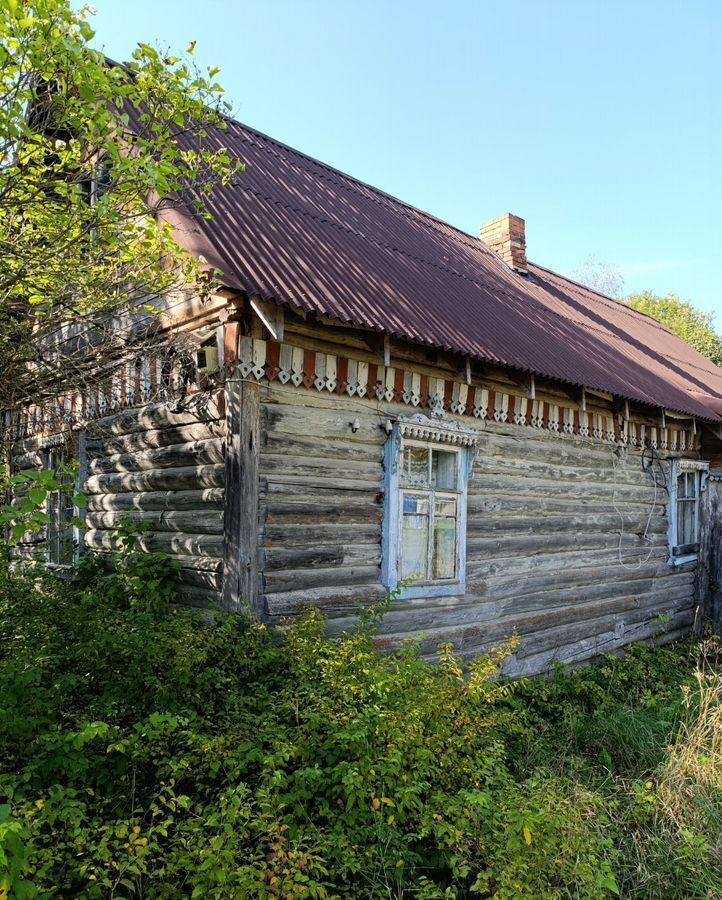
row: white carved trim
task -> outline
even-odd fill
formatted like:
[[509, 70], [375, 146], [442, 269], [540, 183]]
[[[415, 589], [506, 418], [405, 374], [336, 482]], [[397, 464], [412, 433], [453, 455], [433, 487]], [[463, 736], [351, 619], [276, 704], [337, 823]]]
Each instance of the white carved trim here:
[[478, 430], [469, 428], [456, 422], [448, 422], [440, 423], [420, 414], [407, 418], [400, 418], [395, 421], [399, 432], [405, 438], [462, 446], [475, 447], [481, 435]]

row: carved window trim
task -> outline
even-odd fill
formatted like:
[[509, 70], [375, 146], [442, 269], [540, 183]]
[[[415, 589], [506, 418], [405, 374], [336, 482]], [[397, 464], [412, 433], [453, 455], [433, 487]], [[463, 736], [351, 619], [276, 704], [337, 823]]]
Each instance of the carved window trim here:
[[[473, 463], [480, 432], [455, 422], [438, 420], [418, 414], [411, 417], [398, 418], [392, 423], [385, 450], [385, 479], [382, 551], [382, 578], [387, 589], [392, 592], [399, 588], [400, 576], [404, 496], [411, 494], [429, 494], [431, 504], [437, 499], [454, 499], [456, 503], [456, 516], [455, 577], [413, 583], [401, 588], [401, 598], [416, 599], [463, 595], [466, 588], [466, 534], [468, 483], [472, 475]], [[401, 475], [404, 448], [409, 446], [452, 451], [457, 455], [456, 483], [453, 489], [415, 489], [403, 483]], [[429, 514], [429, 543], [432, 539], [433, 513]]]

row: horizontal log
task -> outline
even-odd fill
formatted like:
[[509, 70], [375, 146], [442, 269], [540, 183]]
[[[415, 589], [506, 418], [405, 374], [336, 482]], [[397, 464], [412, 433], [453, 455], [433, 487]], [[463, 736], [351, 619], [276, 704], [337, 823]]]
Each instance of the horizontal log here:
[[467, 519], [467, 533], [469, 537], [487, 535], [512, 536], [524, 534], [535, 534], [544, 535], [560, 533], [618, 533], [621, 527], [625, 533], [642, 534], [649, 523], [648, 534], [666, 534], [668, 525], [667, 519], [659, 513], [648, 520], [648, 515], [635, 513], [623, 513], [623, 520], [617, 513], [590, 513], [583, 515], [556, 516], [552, 515], [509, 515], [500, 517], [477, 514]]
[[218, 593], [222, 590], [223, 578], [222, 573], [215, 573], [192, 568], [181, 567], [176, 574], [179, 582], [184, 585], [203, 587]]
[[200, 556], [195, 555], [193, 556], [178, 554], [174, 554], [174, 561], [184, 569], [188, 570], [190, 569], [218, 574], [222, 574], [223, 570], [223, 561], [220, 557]]
[[218, 391], [212, 394], [195, 394], [184, 399], [182, 409], [178, 409], [175, 403], [161, 402], [148, 404], [144, 406], [120, 411], [88, 423], [87, 432], [89, 440], [95, 441], [100, 440], [109, 435], [120, 435], [181, 426], [222, 419], [224, 418], [223, 391]]
[[[652, 485], [635, 485], [618, 486], [615, 492], [611, 483], [603, 482], [583, 481], [579, 483], [565, 482], [555, 482], [549, 479], [523, 478], [512, 475], [476, 473], [469, 486], [469, 495], [482, 493], [491, 496], [498, 492], [506, 494], [516, 492], [521, 496], [546, 497], [551, 493], [556, 497], [565, 498], [605, 500], [611, 507], [616, 492], [616, 502], [620, 505], [634, 503], [650, 505], [655, 501], [655, 493]], [[666, 493], [660, 490], [656, 493], [656, 504], [666, 502]]]
[[[379, 415], [378, 411], [367, 402], [357, 398], [331, 397], [331, 406], [323, 406], [329, 401], [321, 395], [297, 392], [298, 404], [268, 402], [268, 397], [264, 403], [262, 417], [262, 429], [269, 433], [297, 435], [314, 435], [320, 443], [326, 440], [343, 440], [349, 443], [381, 446], [387, 439], [383, 426], [389, 414]], [[359, 419], [357, 431], [352, 431], [351, 424]], [[410, 412], [406, 406], [405, 413]]]
[[305, 589], [291, 590], [278, 593], [267, 591], [265, 597], [267, 612], [271, 619], [276, 620], [295, 614], [305, 607], [316, 606], [328, 615], [354, 612], [361, 606], [367, 606], [384, 598], [387, 590], [378, 582], [374, 584], [344, 585], [317, 588], [312, 591]]
[[467, 599], [472, 600], [515, 600], [520, 603], [527, 595], [548, 592], [553, 593], [566, 589], [586, 593], [595, 590], [599, 584], [605, 590], [609, 585], [640, 579], [651, 579], [665, 583], [689, 578], [691, 573], [668, 566], [666, 560], [651, 559], [641, 566], [620, 566], [618, 560], [594, 565], [571, 567], [559, 566], [556, 571], [550, 570], [520, 575], [513, 570], [489, 576], [483, 580], [467, 581]]
[[90, 455], [109, 455], [156, 449], [177, 444], [185, 444], [197, 441], [223, 437], [225, 433], [225, 420], [211, 421], [161, 429], [143, 431], [125, 435], [101, 436], [87, 442], [87, 448]]
[[114, 529], [124, 518], [151, 528], [155, 531], [180, 532], [187, 532], [207, 534], [223, 534], [223, 510], [195, 510], [186, 512], [164, 511], [153, 511], [89, 512], [86, 517], [86, 526], [91, 529]]
[[260, 486], [269, 503], [279, 500], [285, 502], [312, 502], [327, 503], [331, 505], [355, 505], [361, 507], [367, 507], [370, 500], [381, 507], [383, 503], [383, 492], [366, 489], [366, 493], [349, 484], [339, 487], [329, 487], [322, 485], [315, 485], [305, 482], [299, 483], [274, 480], [267, 478], [260, 478]]
[[179, 602], [184, 605], [201, 609], [220, 610], [220, 599], [218, 591], [214, 589], [199, 586], [187, 585], [178, 585], [177, 597]]
[[291, 477], [298, 477], [304, 481], [314, 481], [318, 478], [332, 478], [350, 482], [381, 483], [383, 479], [382, 461], [370, 462], [321, 457], [320, 455], [306, 457], [277, 454], [261, 453], [259, 461], [259, 473], [271, 480], [278, 480], [278, 476]]
[[381, 464], [383, 453], [383, 442], [367, 443], [347, 440], [345, 436], [333, 439], [329, 437], [320, 442], [315, 434], [287, 434], [275, 432], [267, 432], [262, 436], [261, 455], [265, 454], [312, 458], [324, 457], [347, 461], [374, 462]]
[[306, 546], [263, 547], [262, 556], [262, 569], [268, 575], [275, 570], [290, 570], [312, 568], [326, 568], [364, 565], [379, 568], [381, 555], [380, 543], [365, 544], [353, 542], [347, 544], [314, 542]]
[[[560, 435], [523, 426], [502, 426], [508, 430], [500, 432], [497, 426], [490, 423], [484, 431], [480, 440], [480, 457], [494, 457], [500, 460], [532, 459], [540, 463], [577, 466], [581, 468], [610, 467], [615, 446], [598, 440], [564, 434]], [[623, 454], [615, 460], [615, 466], [621, 470], [642, 472], [641, 461], [643, 452], [630, 446], [623, 450]]]
[[574, 483], [617, 484], [621, 494], [629, 487], [653, 488], [653, 482], [650, 476], [642, 470], [641, 466], [636, 470], [612, 468], [611, 457], [603, 464], [594, 466], [562, 465], [530, 458], [511, 457], [503, 459], [492, 456], [478, 455], [474, 468], [474, 476], [479, 478], [499, 475], [519, 479], [522, 485], [526, 479], [546, 481], [552, 480], [561, 484]]
[[12, 457], [12, 464], [14, 471], [25, 470], [35, 470], [42, 469], [44, 465], [43, 455], [39, 452], [34, 450], [33, 451], [23, 452]]
[[90, 476], [86, 483], [86, 489], [89, 494], [104, 493], [115, 494], [125, 492], [194, 490], [209, 487], [221, 487], [224, 482], [224, 465], [209, 465], [162, 469], [154, 471], [138, 473], [122, 473]]
[[309, 517], [306, 522], [300, 523], [289, 521], [287, 525], [267, 524], [263, 529], [261, 542], [264, 548], [277, 547], [303, 547], [318, 543], [323, 544], [338, 541], [345, 545], [354, 543], [363, 544], [380, 544], [381, 536], [380, 518], [378, 524], [367, 525], [354, 522], [350, 524], [339, 523], [335, 520], [330, 523], [322, 512], [323, 521], [318, 521], [319, 507], [313, 507], [317, 519]]
[[[465, 627], [469, 625], [505, 623], [507, 629], [510, 622], [543, 614], [559, 615], [567, 608], [582, 605], [591, 607], [598, 603], [608, 603], [621, 611], [628, 608], [657, 607], [673, 598], [685, 603], [691, 602], [693, 583], [689, 578], [658, 582], [653, 578], [631, 579], [614, 583], [592, 583], [582, 591], [576, 586], [529, 593], [519, 596], [513, 594], [505, 599], [495, 600], [486, 599], [475, 601], [465, 598], [408, 599], [402, 598], [393, 601], [380, 626], [380, 633], [405, 638], [415, 632], [420, 633], [445, 627]], [[352, 625], [353, 619], [339, 619], [329, 625], [335, 633]]]
[[[554, 515], [572, 516], [577, 515], [591, 516], [616, 514], [608, 497], [592, 498], [566, 497], [561, 494], [530, 495], [517, 493], [512, 490], [481, 493], [470, 489], [467, 504], [470, 517], [519, 517], [527, 515], [549, 516]], [[647, 516], [652, 505], [652, 496], [647, 504], [632, 504], [631, 509], [622, 497], [617, 499], [617, 506], [626, 515]], [[653, 515], [664, 515], [666, 497], [666, 493], [662, 502], [659, 497], [654, 509]]]
[[[516, 677], [540, 673], [549, 668], [554, 660], [571, 666], [591, 659], [601, 654], [614, 652], [635, 641], [648, 640], [665, 641], [665, 634], [660, 633], [660, 627], [658, 621], [643, 622], [619, 635], [612, 627], [603, 633], [590, 636], [584, 635], [583, 629], [575, 641], [568, 636], [555, 647], [523, 658], [510, 661], [505, 667], [505, 674]], [[690, 631], [694, 614], [690, 611], [683, 611], [673, 615], [670, 622], [668, 635], [682, 636]]]
[[109, 473], [136, 472], [168, 468], [205, 465], [224, 462], [224, 441], [216, 438], [187, 444], [173, 445], [154, 450], [140, 451], [132, 453], [98, 457], [89, 460], [88, 471], [90, 475]]
[[[584, 551], [615, 550], [620, 544], [619, 533], [573, 533], [565, 532], [552, 534], [501, 535], [492, 537], [475, 537], [467, 540], [467, 559], [471, 566], [479, 561], [546, 555]], [[636, 554], [642, 558], [654, 548], [661, 548], [665, 556], [667, 552], [666, 534], [652, 533], [646, 542], [635, 534], [624, 533], [621, 538], [622, 556]]]
[[266, 593], [271, 593], [308, 591], [310, 602], [315, 602], [315, 589], [339, 586], [377, 584], [380, 576], [380, 565], [359, 565], [339, 565], [325, 568], [319, 567], [267, 570], [263, 574], [263, 585]]
[[224, 491], [222, 487], [197, 490], [148, 491], [141, 493], [119, 493], [91, 494], [87, 496], [88, 511], [98, 511], [119, 512], [137, 510], [172, 510], [177, 512], [192, 510], [223, 509]]
[[612, 628], [619, 637], [641, 625], [655, 624], [657, 630], [662, 631], [667, 626], [659, 617], [661, 613], [671, 618], [691, 609], [690, 599], [660, 596], [645, 599], [645, 604], [635, 603], [633, 598], [626, 598], [628, 602], [624, 605], [620, 600], [585, 603], [542, 611], [538, 615], [522, 617], [514, 616], [498, 621], [474, 621], [439, 627], [421, 632], [412, 632], [385, 634], [379, 643], [389, 648], [412, 638], [414, 634], [420, 634], [419, 647], [424, 655], [433, 654], [441, 643], [452, 643], [457, 653], [480, 653], [508, 640], [514, 634], [521, 640], [515, 655], [518, 660], [547, 650], [558, 651], [579, 637], [594, 642], [595, 635], [603, 634]]
[[[202, 556], [223, 557], [223, 542], [222, 537], [213, 535], [153, 532], [148, 532], [138, 536], [138, 546], [146, 552], [161, 551], [171, 555], [178, 554], [193, 556]], [[89, 548], [101, 550], [113, 550], [118, 548], [118, 540], [114, 532], [99, 530], [88, 530], [85, 535], [85, 543]]]
[[373, 479], [369, 478], [362, 479], [349, 474], [330, 476], [323, 475], [312, 472], [289, 474], [275, 472], [272, 474], [268, 474], [259, 481], [259, 488], [262, 494], [271, 484], [280, 485], [293, 485], [304, 487], [308, 492], [313, 491], [314, 487], [335, 490], [355, 491], [375, 494], [383, 489], [383, 482], [380, 471], [378, 477]]
[[369, 524], [381, 524], [383, 517], [383, 509], [379, 506], [371, 505], [365, 495], [360, 495], [367, 500], [366, 505], [345, 503], [341, 505], [329, 505], [319, 502], [315, 503], [283, 502], [270, 502], [262, 500], [259, 506], [261, 521], [266, 523], [266, 531], [272, 526], [291, 528], [295, 525], [306, 528], [320, 523], [326, 526], [334, 526], [339, 528], [360, 527]]
[[[534, 556], [499, 556], [489, 559], [467, 560], [467, 581], [471, 582], [501, 574], [515, 575], [519, 578], [542, 572], [552, 573], [554, 577], [564, 569], [580, 568], [585, 569], [593, 565], [608, 564], [620, 564], [616, 549], [606, 549], [579, 550]], [[636, 546], [624, 549], [622, 561], [632, 566], [648, 557], [650, 548], [646, 545], [638, 542]], [[667, 544], [653, 546], [649, 561], [658, 564], [667, 560]]]

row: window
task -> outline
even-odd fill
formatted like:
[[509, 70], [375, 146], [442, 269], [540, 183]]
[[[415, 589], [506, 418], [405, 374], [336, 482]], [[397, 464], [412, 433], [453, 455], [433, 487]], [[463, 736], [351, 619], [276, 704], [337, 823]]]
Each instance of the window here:
[[700, 518], [699, 514], [700, 498], [708, 468], [708, 463], [691, 460], [676, 459], [672, 461], [670, 490], [669, 521], [670, 565], [678, 565], [697, 560], [700, 548]]
[[52, 565], [65, 566], [72, 565], [75, 556], [76, 532], [74, 520], [75, 512], [74, 504], [75, 485], [72, 471], [69, 467], [70, 461], [65, 448], [51, 448], [46, 455], [46, 468], [55, 470], [58, 489], [49, 493], [47, 499], [47, 513], [49, 520], [47, 527], [47, 559]]
[[111, 170], [110, 161], [106, 158], [102, 158], [95, 166], [90, 176], [80, 183], [81, 189], [89, 206], [95, 206], [100, 199], [109, 191], [111, 184]]
[[422, 415], [399, 421], [393, 424], [387, 447], [383, 563], [385, 585], [393, 591], [401, 580], [413, 582], [404, 591], [404, 597], [441, 596], [463, 592], [465, 583], [466, 493], [477, 432], [449, 423], [436, 423]]

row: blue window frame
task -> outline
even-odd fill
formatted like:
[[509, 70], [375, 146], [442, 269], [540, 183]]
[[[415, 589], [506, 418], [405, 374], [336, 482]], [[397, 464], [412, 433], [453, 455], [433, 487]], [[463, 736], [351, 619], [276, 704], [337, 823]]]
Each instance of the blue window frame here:
[[440, 423], [419, 415], [408, 419], [399, 419], [394, 423], [386, 446], [385, 465], [385, 507], [383, 541], [383, 579], [387, 588], [392, 591], [402, 582], [412, 581], [402, 592], [403, 598], [440, 597], [464, 593], [465, 587], [467, 490], [478, 432], [452, 423]]
[[709, 467], [707, 462], [695, 460], [674, 459], [671, 467], [669, 497], [669, 565], [678, 566], [698, 560], [700, 546], [700, 499], [704, 486]]

